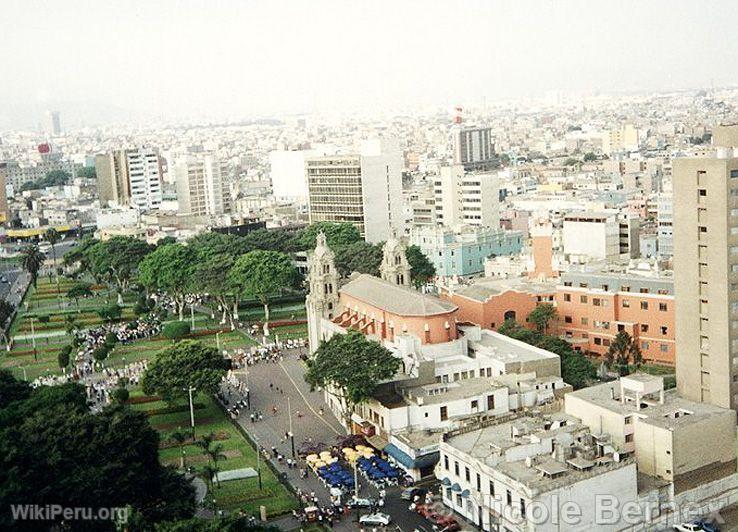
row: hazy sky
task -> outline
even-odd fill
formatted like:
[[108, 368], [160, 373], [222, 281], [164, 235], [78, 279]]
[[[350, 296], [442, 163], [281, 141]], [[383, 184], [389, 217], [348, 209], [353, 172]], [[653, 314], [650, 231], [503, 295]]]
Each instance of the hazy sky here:
[[609, 91], [680, 88], [738, 83], [738, 2], [733, 0], [704, 2], [673, 0], [497, 1], [395, 1], [159, 0], [0, 0], [2, 26], [0, 115], [15, 120], [49, 107], [61, 108], [67, 118], [82, 107], [87, 114], [96, 109], [120, 109], [142, 116], [243, 116], [356, 107], [382, 107], [432, 103], [440, 105], [539, 93], [552, 89]]

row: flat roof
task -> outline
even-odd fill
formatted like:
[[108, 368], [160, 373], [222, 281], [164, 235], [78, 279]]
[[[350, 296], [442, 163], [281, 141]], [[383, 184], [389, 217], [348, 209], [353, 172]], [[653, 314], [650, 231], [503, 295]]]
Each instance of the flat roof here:
[[531, 282], [522, 278], [513, 278], [511, 279], [483, 279], [477, 280], [472, 284], [455, 290], [454, 293], [468, 298], [483, 302], [493, 296], [501, 294], [511, 290], [523, 293], [528, 293], [536, 295], [552, 293], [556, 293], [556, 282]]
[[[488, 329], [482, 329], [480, 341], [469, 338], [469, 344], [472, 346], [481, 346], [489, 349], [479, 354], [497, 359], [503, 362], [529, 362], [546, 359], [560, 359], [559, 355], [549, 351], [539, 348]], [[459, 329], [464, 331], [464, 326], [460, 326]]]

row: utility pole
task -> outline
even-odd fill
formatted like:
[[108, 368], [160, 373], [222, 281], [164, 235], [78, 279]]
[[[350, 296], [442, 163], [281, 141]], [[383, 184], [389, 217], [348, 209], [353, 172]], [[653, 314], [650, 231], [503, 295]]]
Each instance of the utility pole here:
[[195, 429], [194, 412], [193, 397], [192, 393], [195, 389], [191, 386], [189, 386], [188, 389], [190, 412], [191, 428], [193, 441], [195, 438]]
[[287, 399], [288, 405], [288, 410], [289, 430], [288, 434], [290, 438], [291, 442], [291, 448], [292, 456], [294, 459], [296, 455], [295, 451], [295, 447], [293, 429], [290, 398], [288, 395]]

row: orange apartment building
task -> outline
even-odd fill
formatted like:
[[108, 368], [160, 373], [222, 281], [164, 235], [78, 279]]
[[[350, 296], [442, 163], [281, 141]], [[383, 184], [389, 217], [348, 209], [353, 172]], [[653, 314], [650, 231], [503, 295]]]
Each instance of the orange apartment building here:
[[625, 330], [638, 342], [646, 362], [670, 365], [675, 364], [675, 312], [672, 280], [663, 278], [646, 278], [632, 275], [614, 274], [566, 273], [561, 276], [560, 284], [556, 291], [556, 302], [559, 318], [559, 334], [570, 342], [576, 349], [601, 356], [606, 353], [612, 340], [620, 330]]

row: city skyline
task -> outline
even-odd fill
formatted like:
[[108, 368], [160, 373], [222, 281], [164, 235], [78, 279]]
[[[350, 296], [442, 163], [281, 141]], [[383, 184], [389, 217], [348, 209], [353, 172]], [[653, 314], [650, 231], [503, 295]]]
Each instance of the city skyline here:
[[153, 120], [229, 120], [294, 113], [348, 112], [380, 106], [387, 111], [535, 96], [554, 91], [594, 94], [601, 92], [663, 91], [735, 84], [738, 59], [729, 53], [738, 40], [730, 31], [729, 22], [738, 11], [738, 6], [728, 2], [713, 3], [707, 17], [700, 6], [685, 2], [616, 3], [590, 2], [463, 3], [457, 4], [405, 2], [396, 4], [340, 2], [297, 3], [267, 2], [163, 2], [131, 3], [124, 9], [82, 1], [64, 3], [12, 1], [0, 9], [5, 19], [17, 21], [7, 29], [6, 39], [15, 44], [0, 51], [0, 60], [10, 72], [24, 72], [22, 77], [0, 88], [0, 129], [37, 127], [47, 110], [58, 110], [68, 127]]

